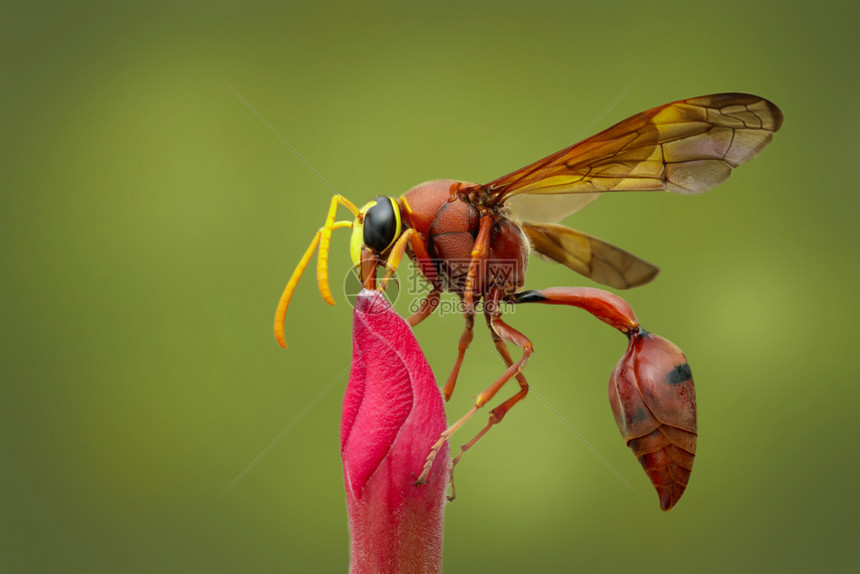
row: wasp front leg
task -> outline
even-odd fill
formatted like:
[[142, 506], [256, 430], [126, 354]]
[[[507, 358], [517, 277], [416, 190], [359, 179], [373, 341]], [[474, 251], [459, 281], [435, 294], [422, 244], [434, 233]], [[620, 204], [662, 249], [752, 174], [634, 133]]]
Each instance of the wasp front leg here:
[[431, 258], [423, 239], [418, 232], [413, 232], [409, 239], [409, 244], [412, 250], [412, 255], [416, 264], [426, 279], [432, 286], [432, 290], [422, 301], [419, 306], [417, 311], [410, 316], [407, 321], [411, 327], [417, 326], [433, 312], [439, 304], [442, 291], [442, 285], [434, 262]]
[[376, 290], [376, 278], [377, 268], [379, 264], [379, 257], [371, 250], [365, 246], [361, 249], [360, 255], [359, 272], [359, 279], [364, 289], [372, 290]]
[[[410, 238], [413, 255], [422, 273], [433, 286], [432, 290], [421, 303], [417, 311], [407, 320], [410, 325], [414, 327], [431, 314], [439, 304], [442, 287], [435, 265], [430, 257], [422, 238], [418, 233], [413, 233]], [[464, 312], [465, 326], [458, 345], [458, 357], [443, 390], [443, 395], [446, 402], [451, 398], [464, 357], [473, 337], [474, 315], [474, 305], [464, 305]], [[488, 244], [486, 238], [483, 242]]]
[[386, 266], [386, 271], [381, 282], [379, 289], [382, 290], [386, 289], [388, 283], [398, 269], [407, 245], [411, 238], [415, 233], [413, 229], [406, 229], [400, 236], [391, 248], [387, 256], [385, 264]]

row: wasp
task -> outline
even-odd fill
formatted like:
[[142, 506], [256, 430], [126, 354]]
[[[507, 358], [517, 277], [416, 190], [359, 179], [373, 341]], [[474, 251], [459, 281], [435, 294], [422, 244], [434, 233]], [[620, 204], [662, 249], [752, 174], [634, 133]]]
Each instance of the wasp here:
[[[377, 288], [378, 270], [385, 269], [378, 287], [383, 289], [407, 254], [432, 288], [408, 322], [413, 328], [435, 311], [443, 291], [460, 296], [466, 325], [459, 339], [457, 358], [442, 391], [446, 401], [451, 398], [466, 351], [472, 339], [476, 308], [479, 301], [497, 350], [508, 366], [504, 373], [478, 395], [471, 410], [444, 432], [429, 454], [418, 483], [425, 481], [436, 452], [451, 435], [514, 377], [519, 383], [518, 391], [491, 411], [488, 425], [462, 448], [454, 462], [528, 394], [529, 386], [522, 372], [534, 350], [531, 340], [503, 320], [500, 303], [562, 304], [583, 307], [632, 338], [644, 336], [632, 311], [620, 297], [595, 289], [561, 287], [541, 290], [523, 290], [530, 251], [559, 263], [596, 282], [620, 290], [649, 283], [658, 274], [658, 267], [602, 240], [558, 224], [605, 193], [624, 191], [666, 191], [683, 194], [701, 194], [727, 180], [733, 169], [751, 160], [769, 144], [784, 120], [780, 109], [769, 100], [749, 94], [721, 93], [673, 102], [641, 112], [599, 133], [484, 185], [454, 180], [437, 180], [419, 184], [397, 198], [381, 195], [360, 208], [338, 194], [332, 200], [324, 225], [318, 230], [284, 290], [275, 314], [274, 329], [277, 342], [285, 348], [284, 321], [287, 308], [300, 276], [319, 246], [317, 273], [319, 292], [328, 303], [335, 304], [328, 283], [328, 255], [332, 230], [351, 228], [350, 253], [364, 288]], [[348, 208], [355, 220], [335, 221], [339, 205]], [[510, 342], [521, 349], [521, 356], [514, 362], [506, 344]]]

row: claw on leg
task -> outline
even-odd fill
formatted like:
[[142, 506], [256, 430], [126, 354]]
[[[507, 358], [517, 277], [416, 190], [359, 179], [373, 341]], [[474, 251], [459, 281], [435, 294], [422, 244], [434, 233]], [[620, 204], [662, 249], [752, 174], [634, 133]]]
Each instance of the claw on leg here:
[[456, 496], [456, 490], [454, 480], [454, 470], [465, 452], [471, 448], [478, 440], [484, 436], [497, 421], [493, 420], [493, 415], [491, 411], [490, 420], [482, 430], [468, 442], [460, 447], [460, 451], [452, 460], [449, 476], [449, 481], [451, 488], [451, 493], [448, 497], [449, 502], [455, 500]]
[[432, 465], [438, 452], [444, 444], [455, 431], [466, 422], [476, 413], [479, 407], [475, 405], [469, 412], [443, 432], [440, 436], [439, 440], [433, 445], [426, 459], [422, 472], [416, 480], [415, 485], [420, 485], [426, 483]]

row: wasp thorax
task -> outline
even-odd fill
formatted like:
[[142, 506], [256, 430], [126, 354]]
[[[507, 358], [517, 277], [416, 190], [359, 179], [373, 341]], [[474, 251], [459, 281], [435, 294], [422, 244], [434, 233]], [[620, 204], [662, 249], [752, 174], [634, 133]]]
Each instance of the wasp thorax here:
[[377, 253], [382, 253], [392, 246], [399, 235], [401, 227], [399, 209], [395, 201], [389, 197], [377, 197], [364, 214], [363, 231], [363, 240], [365, 245]]

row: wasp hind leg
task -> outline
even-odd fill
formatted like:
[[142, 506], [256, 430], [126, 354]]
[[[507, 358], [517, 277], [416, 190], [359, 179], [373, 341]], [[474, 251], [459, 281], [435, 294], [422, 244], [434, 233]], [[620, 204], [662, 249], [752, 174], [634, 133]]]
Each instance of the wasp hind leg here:
[[[521, 348], [523, 353], [519, 360], [511, 363], [501, 377], [481, 392], [476, 398], [474, 406], [460, 419], [443, 432], [438, 441], [432, 446], [427, 458], [422, 472], [415, 484], [424, 484], [436, 455], [446, 441], [482, 407], [493, 398], [504, 385], [512, 378], [518, 375], [527, 362], [533, 352], [533, 345], [527, 337], [502, 321], [500, 311], [498, 307], [499, 295], [494, 293], [489, 304], [492, 315], [490, 319], [491, 328], [502, 340], [512, 342]], [[520, 391], [516, 394], [491, 411], [489, 423], [479, 434], [461, 449], [461, 454], [470, 448], [488, 431], [490, 427], [501, 422], [508, 410], [528, 394], [528, 385], [523, 378], [517, 377], [520, 383]], [[459, 454], [457, 459], [459, 463]]]
[[[520, 386], [520, 391], [515, 395], [491, 411], [489, 420], [484, 428], [469, 441], [460, 447], [460, 451], [452, 460], [450, 476], [451, 494], [447, 497], [450, 502], [456, 498], [456, 490], [454, 480], [454, 470], [465, 452], [471, 448], [496, 424], [500, 422], [513, 405], [525, 398], [528, 393], [529, 387], [528, 383], [522, 372], [518, 370], [515, 376]], [[514, 364], [512, 358], [503, 338], [495, 331], [492, 324], [494, 314], [489, 308], [485, 308], [484, 313], [493, 341], [498, 352], [509, 368]]]

